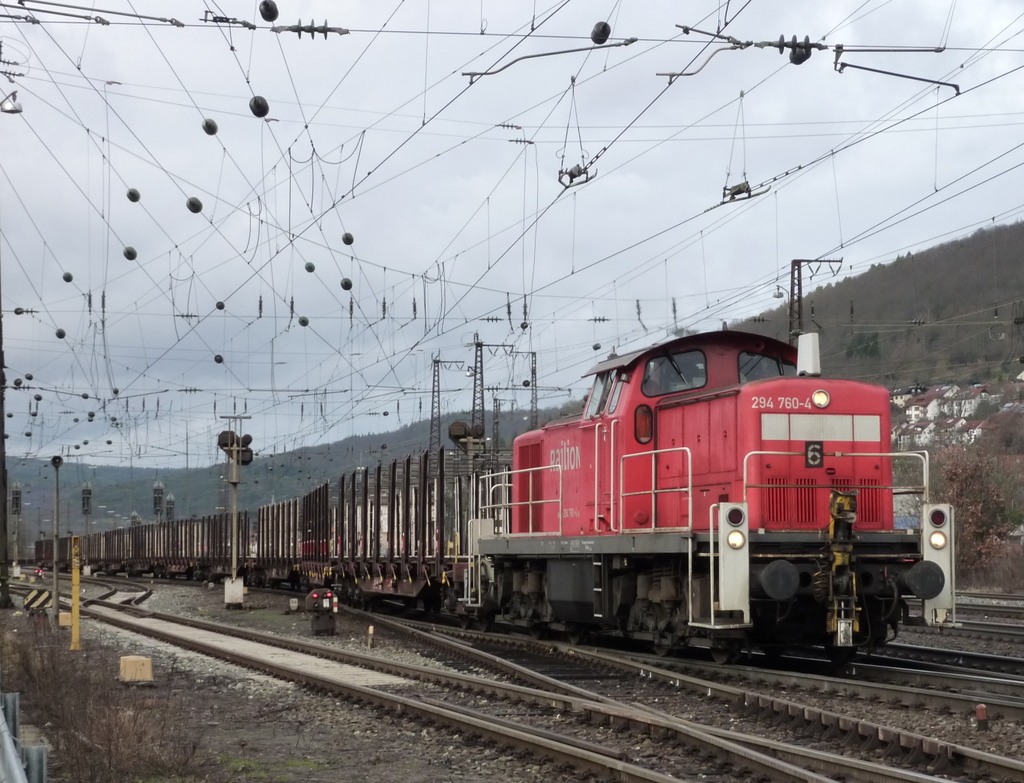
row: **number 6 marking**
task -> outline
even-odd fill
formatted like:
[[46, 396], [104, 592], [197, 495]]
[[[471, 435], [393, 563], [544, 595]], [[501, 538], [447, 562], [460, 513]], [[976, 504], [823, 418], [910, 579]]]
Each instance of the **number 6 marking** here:
[[824, 456], [823, 451], [823, 441], [807, 441], [805, 444], [805, 468], [819, 468], [823, 467]]

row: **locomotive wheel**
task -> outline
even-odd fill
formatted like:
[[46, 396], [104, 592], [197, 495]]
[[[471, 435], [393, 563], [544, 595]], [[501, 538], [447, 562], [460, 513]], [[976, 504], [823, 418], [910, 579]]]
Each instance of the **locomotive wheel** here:
[[736, 648], [730, 645], [716, 645], [711, 648], [711, 652], [713, 660], [720, 665], [724, 665], [734, 663], [739, 657], [740, 651]]

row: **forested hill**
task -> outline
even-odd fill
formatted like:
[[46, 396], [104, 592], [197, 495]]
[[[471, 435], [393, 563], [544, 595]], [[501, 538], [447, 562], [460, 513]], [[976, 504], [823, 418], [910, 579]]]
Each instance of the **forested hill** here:
[[[804, 331], [820, 331], [823, 373], [833, 377], [860, 378], [893, 387], [916, 382], [926, 385], [936, 381], [995, 381], [1012, 379], [1024, 369], [1020, 359], [1024, 354], [1024, 223], [979, 230], [968, 238], [949, 242], [915, 254], [900, 255], [894, 262], [874, 265], [866, 273], [815, 288], [806, 271], [804, 278]], [[788, 310], [785, 306], [763, 314], [764, 322], [755, 319], [731, 324], [731, 328], [753, 331], [786, 340], [788, 328]]]

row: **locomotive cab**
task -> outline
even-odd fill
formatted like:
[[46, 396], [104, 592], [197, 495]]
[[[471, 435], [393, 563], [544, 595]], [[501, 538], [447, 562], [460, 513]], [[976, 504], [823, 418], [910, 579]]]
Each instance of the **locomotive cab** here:
[[[592, 369], [593, 387], [581, 414], [520, 436], [515, 442], [513, 470], [481, 493], [484, 515], [497, 521], [498, 534], [479, 539], [480, 554], [491, 559], [503, 618], [527, 627], [601, 631], [649, 639], [662, 649], [694, 643], [728, 652], [755, 645], [770, 650], [814, 645], [840, 651], [883, 644], [905, 615], [908, 595], [924, 600], [924, 623], [952, 620], [952, 510], [927, 503], [927, 455], [889, 453], [889, 393], [874, 384], [798, 376], [796, 350], [770, 338], [735, 331], [683, 337], [642, 351], [610, 358]], [[917, 499], [921, 523], [915, 530], [896, 529], [893, 497]], [[902, 481], [906, 462], [916, 479]], [[894, 463], [899, 463], [900, 486], [894, 485]]]

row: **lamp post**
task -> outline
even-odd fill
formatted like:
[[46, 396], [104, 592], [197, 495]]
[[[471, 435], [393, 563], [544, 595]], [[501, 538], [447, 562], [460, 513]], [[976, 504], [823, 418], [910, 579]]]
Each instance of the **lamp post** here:
[[54, 503], [52, 537], [52, 569], [53, 585], [51, 597], [51, 620], [53, 629], [57, 629], [59, 621], [58, 539], [59, 533], [59, 505], [60, 501], [59, 486], [59, 470], [63, 462], [63, 458], [57, 455], [50, 458], [50, 462], [55, 471], [54, 492]]
[[[0, 312], [0, 497], [2, 501], [0, 505], [0, 609], [14, 608], [10, 595], [9, 584], [8, 501], [8, 488], [6, 458], [5, 405], [6, 376], [3, 347], [2, 312]], [[17, 91], [13, 91], [0, 102], [0, 112], [8, 114], [19, 114], [23, 109], [17, 99]], [[2, 288], [0, 288], [0, 302], [2, 302]]]

